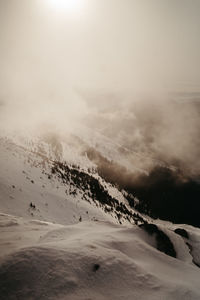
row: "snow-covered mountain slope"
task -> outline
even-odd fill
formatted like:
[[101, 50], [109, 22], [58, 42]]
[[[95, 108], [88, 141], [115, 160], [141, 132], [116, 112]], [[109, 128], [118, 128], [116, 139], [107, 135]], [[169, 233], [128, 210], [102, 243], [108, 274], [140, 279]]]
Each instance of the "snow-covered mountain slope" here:
[[[69, 186], [66, 187], [56, 181], [50, 179], [50, 165], [47, 158], [34, 153], [28, 152], [24, 149], [17, 146], [9, 141], [1, 141], [1, 172], [0, 174], [1, 178], [0, 182], [1, 186], [1, 196], [0, 203], [2, 211], [24, 217], [33, 217], [42, 220], [67, 224], [74, 223], [78, 221], [80, 217], [89, 219], [90, 215], [88, 210], [92, 211], [92, 216], [104, 218], [101, 215], [101, 211], [90, 205], [85, 201], [84, 203], [80, 201], [80, 197], [75, 198], [71, 195], [66, 196], [66, 190]], [[66, 211], [68, 212], [67, 217], [69, 219], [66, 219]]]
[[200, 258], [199, 254], [200, 244], [200, 229], [187, 225], [178, 225], [150, 218], [142, 215], [130, 207], [128, 199], [129, 195], [102, 179], [95, 170], [95, 165], [85, 156], [81, 154], [73, 143], [63, 146], [61, 156], [61, 149], [56, 141], [22, 140], [4, 138], [0, 138], [0, 299], [67, 299], [71, 300], [126, 299], [160, 299], [200, 299]]
[[1, 190], [0, 199], [0, 209], [6, 213], [26, 217], [33, 217], [42, 220], [60, 223], [61, 224], [68, 224], [75, 223], [80, 220], [89, 220], [93, 219], [108, 220], [119, 223], [124, 222], [134, 222], [134, 210], [129, 207], [128, 203], [123, 194], [110, 184], [106, 182], [95, 173], [89, 173], [89, 171], [79, 166], [72, 165], [52, 160], [53, 154], [48, 155], [54, 151], [48, 148], [46, 143], [47, 152], [39, 152], [32, 148], [26, 148], [15, 144], [9, 139], [2, 138], [0, 146], [0, 170], [1, 168], [0, 179]]

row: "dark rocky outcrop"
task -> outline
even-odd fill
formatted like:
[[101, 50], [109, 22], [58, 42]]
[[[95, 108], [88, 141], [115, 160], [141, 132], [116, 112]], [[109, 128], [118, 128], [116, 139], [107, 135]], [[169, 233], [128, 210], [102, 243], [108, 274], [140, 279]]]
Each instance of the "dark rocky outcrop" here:
[[184, 229], [180, 228], [176, 228], [174, 231], [175, 233], [183, 237], [184, 238], [188, 239], [189, 237], [188, 232]]
[[151, 235], [155, 235], [156, 243], [157, 243], [156, 248], [160, 251], [166, 254], [175, 258], [176, 258], [176, 252], [172, 243], [168, 236], [154, 224], [151, 224], [145, 223], [138, 226], [147, 232], [147, 233]]

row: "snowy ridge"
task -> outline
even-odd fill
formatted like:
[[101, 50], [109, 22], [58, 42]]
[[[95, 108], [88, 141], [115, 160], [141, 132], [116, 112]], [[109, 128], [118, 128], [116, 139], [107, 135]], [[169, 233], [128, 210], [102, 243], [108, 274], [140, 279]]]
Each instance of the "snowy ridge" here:
[[[86, 168], [86, 158], [77, 151], [74, 160], [75, 164], [58, 155], [60, 148], [56, 141], [52, 146], [52, 142], [34, 140], [20, 143], [7, 138], [1, 138], [0, 143], [0, 233], [0, 299], [59, 299], [82, 300], [123, 299], [127, 300], [138, 299], [175, 299], [200, 299], [199, 287], [200, 281], [200, 258], [199, 254], [200, 244], [200, 229], [187, 225], [178, 225], [159, 220], [154, 220], [137, 212], [134, 208], [130, 208], [127, 192], [119, 190], [114, 186], [99, 176], [93, 164]], [[73, 153], [74, 145], [70, 144], [66, 153]]]

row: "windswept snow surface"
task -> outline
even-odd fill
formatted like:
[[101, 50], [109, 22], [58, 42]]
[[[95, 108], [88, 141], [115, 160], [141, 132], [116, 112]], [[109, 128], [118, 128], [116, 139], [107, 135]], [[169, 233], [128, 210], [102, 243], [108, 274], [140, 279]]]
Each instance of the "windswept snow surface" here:
[[[75, 195], [69, 193], [70, 185], [66, 185], [54, 177], [49, 178], [51, 161], [49, 157], [37, 153], [28, 151], [22, 146], [17, 146], [9, 140], [1, 139], [0, 148], [0, 288], [0, 300], [14, 299], [25, 300], [33, 299], [84, 300], [170, 300], [191, 300], [200, 299], [200, 258], [199, 254], [200, 246], [200, 230], [187, 225], [177, 225], [157, 220], [153, 222], [169, 237], [177, 254], [176, 259], [157, 250], [155, 235], [150, 235], [138, 226], [125, 221], [120, 225], [114, 214], [106, 212], [92, 201], [87, 201], [82, 198], [81, 190], [77, 190]], [[126, 202], [122, 194], [113, 187], [98, 179], [122, 204]], [[177, 227], [187, 231], [189, 238], [182, 237], [174, 232]]]
[[96, 222], [86, 221], [71, 225], [61, 225], [32, 220], [26, 220], [22, 218], [1, 214], [0, 277], [0, 289], [1, 299], [88, 299], [120, 299], [193, 299], [200, 299], [199, 287], [200, 281], [200, 272], [197, 267], [187, 262], [167, 256], [154, 248], [152, 242], [142, 230], [135, 225], [130, 228], [103, 221]]

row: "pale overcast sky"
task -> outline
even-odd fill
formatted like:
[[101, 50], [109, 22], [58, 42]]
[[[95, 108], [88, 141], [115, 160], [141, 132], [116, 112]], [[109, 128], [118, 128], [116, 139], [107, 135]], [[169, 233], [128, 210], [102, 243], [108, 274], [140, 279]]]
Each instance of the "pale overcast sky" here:
[[[52, 94], [69, 87], [93, 89], [122, 90], [130, 89], [134, 91], [167, 89], [168, 90], [200, 90], [200, 36], [199, 32], [200, 24], [200, 1], [194, 0], [56, 0], [41, 0], [0, 0], [0, 38], [1, 90], [6, 94], [12, 90], [17, 93], [26, 90], [37, 90], [37, 93]], [[63, 1], [68, 1], [70, 5], [64, 5]], [[78, 2], [74, 5], [69, 2]]]

